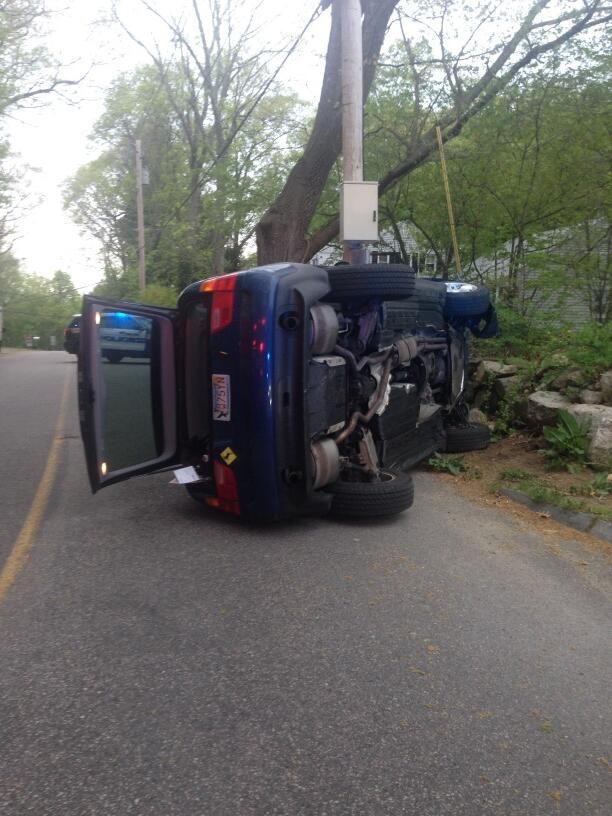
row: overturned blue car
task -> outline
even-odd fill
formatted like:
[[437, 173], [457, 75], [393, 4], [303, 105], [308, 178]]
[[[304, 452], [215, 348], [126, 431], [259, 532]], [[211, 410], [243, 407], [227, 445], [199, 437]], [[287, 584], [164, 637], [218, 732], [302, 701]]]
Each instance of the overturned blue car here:
[[[164, 308], [84, 296], [78, 381], [81, 427], [90, 481], [94, 491], [134, 476], [171, 469], [196, 501], [250, 520], [270, 521], [304, 514], [325, 513], [357, 518], [393, 515], [408, 509], [414, 500], [409, 467], [438, 450], [460, 451], [486, 447], [490, 437], [486, 426], [470, 424], [463, 396], [470, 334], [486, 337], [496, 334], [496, 315], [486, 288], [475, 284], [416, 278], [413, 270], [403, 265], [341, 265], [329, 268], [293, 263], [279, 263], [193, 283], [181, 294], [176, 308]], [[122, 344], [120, 359], [109, 360], [107, 330], [116, 318], [136, 321], [144, 342]]]

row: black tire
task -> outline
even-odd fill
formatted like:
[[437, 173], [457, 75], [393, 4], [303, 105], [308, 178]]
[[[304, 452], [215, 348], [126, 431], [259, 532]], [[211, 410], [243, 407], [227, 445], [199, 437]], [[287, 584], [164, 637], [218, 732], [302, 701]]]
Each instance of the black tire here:
[[[446, 318], [459, 317], [478, 317], [484, 315], [490, 307], [490, 295], [487, 288], [480, 285], [456, 281], [449, 281], [447, 287], [444, 310], [444, 314]], [[464, 288], [453, 290], [452, 286]]]
[[414, 488], [411, 476], [400, 471], [390, 470], [381, 471], [381, 476], [385, 477], [384, 481], [374, 482], [354, 482], [338, 480], [324, 489], [332, 495], [331, 514], [339, 517], [370, 518], [396, 515], [412, 506], [414, 497]]
[[391, 343], [395, 333], [400, 332], [414, 331], [417, 327], [424, 327], [431, 326], [438, 330], [443, 329], [445, 324], [444, 309], [446, 290], [443, 283], [426, 279], [416, 279], [413, 296], [408, 300], [400, 300], [393, 302], [385, 302], [382, 306], [381, 320], [383, 332], [383, 342]]
[[444, 311], [446, 296], [446, 288], [442, 282], [424, 279], [417, 280], [414, 297], [418, 300], [417, 327], [432, 327], [438, 330], [443, 329], [445, 324]]
[[476, 450], [486, 449], [490, 442], [490, 429], [485, 425], [473, 423], [463, 426], [450, 426], [445, 429], [446, 438], [445, 451], [451, 453], [461, 453]]
[[362, 266], [344, 265], [328, 268], [328, 274], [331, 291], [324, 299], [331, 302], [351, 302], [357, 300], [361, 301], [374, 299], [385, 300], [399, 300], [409, 297], [413, 293], [415, 286], [415, 278], [414, 271], [406, 265], [394, 264], [367, 264]]
[[114, 364], [119, 363], [123, 359], [123, 355], [119, 352], [113, 351], [107, 351], [104, 355], [109, 362]]

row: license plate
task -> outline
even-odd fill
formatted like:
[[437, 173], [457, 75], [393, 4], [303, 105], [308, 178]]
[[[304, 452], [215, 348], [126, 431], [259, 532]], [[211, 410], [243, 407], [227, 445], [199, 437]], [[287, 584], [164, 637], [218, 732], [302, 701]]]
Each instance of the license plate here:
[[223, 374], [212, 374], [212, 380], [213, 402], [213, 419], [220, 421], [231, 421], [231, 415], [230, 377], [231, 376]]

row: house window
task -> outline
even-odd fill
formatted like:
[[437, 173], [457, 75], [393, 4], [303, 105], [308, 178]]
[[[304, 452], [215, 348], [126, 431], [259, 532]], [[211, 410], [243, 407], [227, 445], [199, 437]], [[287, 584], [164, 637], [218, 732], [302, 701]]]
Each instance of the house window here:
[[402, 263], [401, 254], [394, 251], [389, 251], [385, 252], [371, 252], [371, 262], [379, 264], [397, 264]]

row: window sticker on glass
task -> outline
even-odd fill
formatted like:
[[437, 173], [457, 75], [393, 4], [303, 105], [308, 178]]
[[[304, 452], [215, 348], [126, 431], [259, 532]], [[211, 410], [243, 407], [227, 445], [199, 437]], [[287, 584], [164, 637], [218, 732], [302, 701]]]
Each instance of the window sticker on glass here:
[[213, 403], [213, 420], [224, 421], [231, 421], [230, 375], [220, 374], [212, 374]]

